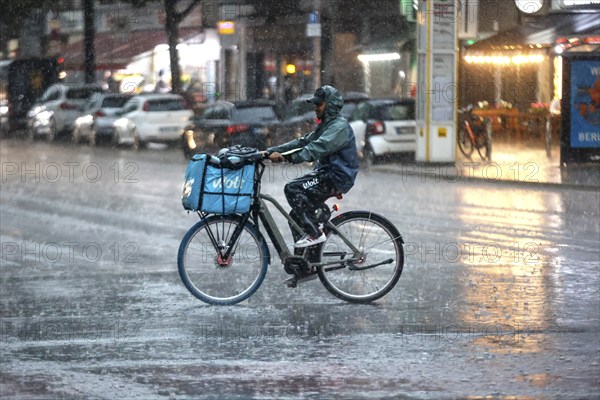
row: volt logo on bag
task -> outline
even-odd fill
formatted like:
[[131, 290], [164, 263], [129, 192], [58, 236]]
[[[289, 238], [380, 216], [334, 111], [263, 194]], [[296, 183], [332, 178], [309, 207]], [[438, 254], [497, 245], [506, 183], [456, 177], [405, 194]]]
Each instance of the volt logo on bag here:
[[[232, 189], [236, 189], [241, 187], [245, 180], [239, 178], [241, 177], [237, 176], [233, 179], [225, 177], [224, 182], [225, 188]], [[214, 189], [221, 189], [223, 185], [223, 183], [220, 179], [212, 181], [212, 185]]]

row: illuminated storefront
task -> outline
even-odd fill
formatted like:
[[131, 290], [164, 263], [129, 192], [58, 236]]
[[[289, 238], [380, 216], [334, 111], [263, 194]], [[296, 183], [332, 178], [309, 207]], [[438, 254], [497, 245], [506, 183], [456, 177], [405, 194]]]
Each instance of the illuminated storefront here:
[[[468, 104], [480, 105], [478, 112], [483, 116], [491, 116], [495, 125], [494, 132], [503, 133], [495, 138], [499, 140], [542, 140], [545, 134], [547, 116], [551, 115], [550, 106], [553, 102], [559, 101], [562, 95], [562, 63], [561, 56], [566, 52], [598, 52], [600, 41], [600, 9], [598, 12], [564, 13], [549, 13], [545, 15], [530, 16], [514, 29], [499, 33], [485, 40], [463, 47], [461, 56], [460, 73], [460, 94], [459, 101], [462, 107]], [[560, 129], [557, 123], [553, 129]]]

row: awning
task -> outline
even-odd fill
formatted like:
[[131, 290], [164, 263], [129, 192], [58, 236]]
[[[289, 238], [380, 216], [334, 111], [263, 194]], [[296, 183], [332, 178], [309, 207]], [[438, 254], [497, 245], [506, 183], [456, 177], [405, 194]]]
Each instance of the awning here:
[[531, 48], [549, 47], [554, 46], [557, 39], [565, 37], [568, 38], [575, 37], [596, 36], [600, 35], [600, 13], [552, 13], [547, 15], [527, 17], [519, 26], [511, 30], [498, 33], [491, 37], [477, 42], [465, 49], [469, 52], [476, 51], [521, 50]]
[[[153, 50], [158, 44], [168, 44], [167, 36], [164, 30], [153, 30], [151, 31], [132, 31], [125, 35], [116, 34], [113, 32], [104, 32], [95, 34], [95, 61], [97, 70], [116, 70], [125, 68], [132, 60], [132, 58], [145, 52]], [[63, 56], [65, 60], [65, 69], [70, 70], [84, 70], [84, 41], [80, 40], [66, 46]], [[179, 30], [179, 36], [182, 41], [201, 33], [198, 28], [183, 28]]]

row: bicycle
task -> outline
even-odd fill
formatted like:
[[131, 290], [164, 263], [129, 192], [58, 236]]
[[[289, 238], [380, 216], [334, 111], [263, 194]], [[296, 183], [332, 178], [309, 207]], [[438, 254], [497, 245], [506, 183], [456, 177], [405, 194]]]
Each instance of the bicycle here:
[[224, 215], [197, 212], [200, 220], [189, 229], [182, 239], [178, 253], [178, 269], [180, 277], [185, 286], [196, 298], [213, 305], [231, 305], [244, 301], [257, 291], [263, 282], [272, 259], [269, 248], [260, 228], [260, 223], [272, 242], [286, 272], [292, 276], [286, 282], [288, 287], [296, 287], [300, 283], [319, 278], [327, 290], [340, 299], [353, 303], [369, 303], [382, 297], [392, 290], [400, 278], [404, 264], [403, 238], [395, 226], [384, 217], [370, 211], [349, 211], [327, 220], [322, 226], [327, 238], [326, 242], [291, 252], [266, 203], [269, 203], [286, 218], [291, 229], [300, 235], [305, 232], [271, 195], [260, 193], [260, 181], [265, 168], [263, 154], [247, 161], [255, 165], [255, 191], [250, 211], [245, 213]]
[[482, 160], [488, 160], [491, 152], [491, 145], [486, 132], [486, 127], [482, 118], [473, 114], [471, 105], [458, 110], [459, 115], [459, 119], [457, 139], [459, 148], [464, 155], [470, 159], [475, 148]]

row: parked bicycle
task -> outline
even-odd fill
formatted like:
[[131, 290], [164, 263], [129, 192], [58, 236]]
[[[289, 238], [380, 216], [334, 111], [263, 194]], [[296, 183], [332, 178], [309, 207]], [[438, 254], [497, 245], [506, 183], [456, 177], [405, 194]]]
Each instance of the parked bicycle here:
[[395, 226], [387, 218], [370, 211], [351, 211], [340, 214], [325, 223], [322, 229], [328, 238], [325, 242], [302, 249], [290, 250], [267, 204], [272, 205], [287, 221], [291, 229], [303, 234], [302, 229], [273, 197], [260, 192], [261, 180], [265, 167], [263, 154], [254, 149], [242, 155], [231, 150], [220, 157], [203, 154], [194, 156], [187, 171], [183, 199], [184, 207], [196, 212], [200, 219], [184, 236], [178, 251], [178, 272], [185, 286], [195, 297], [209, 304], [230, 305], [238, 303], [248, 298], [260, 288], [269, 266], [273, 259], [262, 231], [269, 236], [286, 272], [292, 276], [286, 282], [289, 288], [318, 277], [327, 290], [339, 298], [352, 303], [367, 303], [379, 299], [391, 291], [400, 278], [404, 263], [403, 238]]
[[475, 149], [476, 149], [479, 155], [482, 160], [489, 160], [491, 152], [491, 143], [488, 137], [486, 126], [484, 119], [474, 114], [472, 106], [468, 106], [458, 110], [459, 116], [458, 130], [457, 139], [459, 148], [464, 155], [470, 160]]

